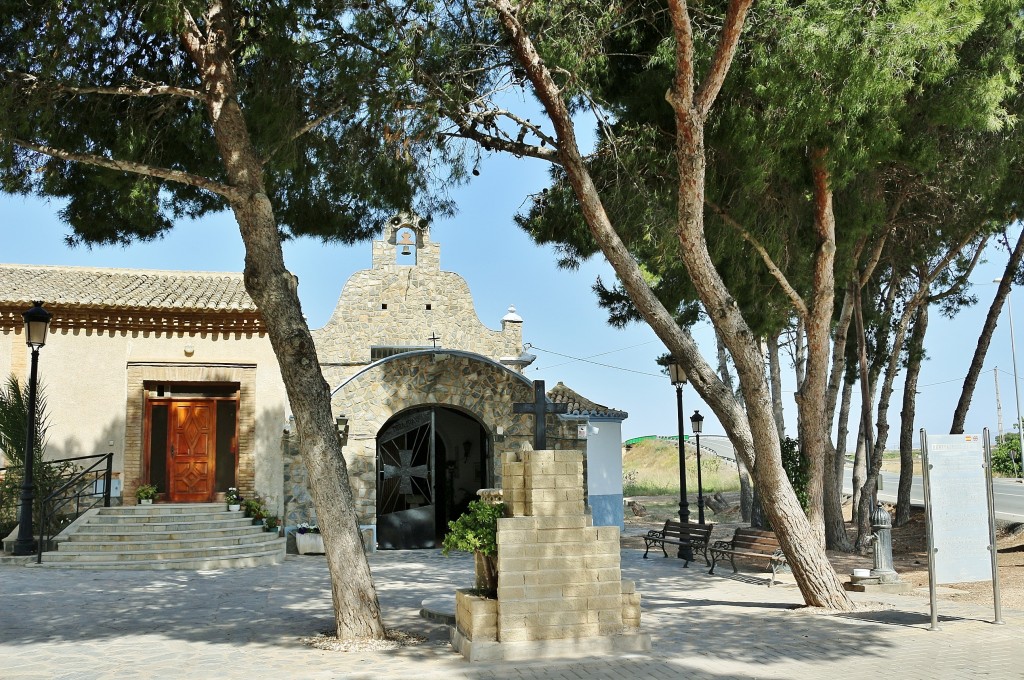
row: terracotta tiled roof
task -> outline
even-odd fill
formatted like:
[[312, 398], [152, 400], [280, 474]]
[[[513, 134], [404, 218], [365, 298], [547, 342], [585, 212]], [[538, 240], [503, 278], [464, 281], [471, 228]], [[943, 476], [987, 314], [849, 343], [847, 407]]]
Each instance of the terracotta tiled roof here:
[[616, 418], [626, 419], [629, 413], [597, 404], [585, 398], [566, 386], [561, 381], [547, 392], [547, 397], [554, 403], [564, 403], [568, 405], [568, 414], [599, 417]]
[[256, 306], [245, 291], [242, 273], [220, 273], [93, 268], [81, 267], [0, 264], [0, 305], [29, 307], [32, 301], [41, 300], [49, 306], [95, 309], [138, 309], [188, 311], [255, 311]]

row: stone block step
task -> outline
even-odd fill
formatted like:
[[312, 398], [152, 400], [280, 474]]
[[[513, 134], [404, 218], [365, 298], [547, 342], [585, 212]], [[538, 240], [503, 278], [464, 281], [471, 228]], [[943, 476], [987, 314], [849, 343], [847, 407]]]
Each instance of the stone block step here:
[[63, 552], [68, 554], [86, 552], [115, 552], [178, 549], [199, 549], [207, 547], [236, 546], [265, 543], [270, 533], [259, 530], [255, 532], [203, 537], [195, 537], [183, 534], [181, 538], [168, 538], [158, 539], [145, 535], [138, 535], [132, 540], [109, 540], [114, 537], [95, 535], [93, 540], [79, 540], [61, 543], [58, 552]]
[[172, 570], [176, 569], [187, 570], [243, 568], [280, 564], [284, 558], [284, 538], [277, 539], [272, 549], [239, 555], [216, 557], [200, 557], [123, 561], [119, 560], [84, 562], [47, 562], [46, 558], [50, 553], [44, 554], [44, 563], [37, 565], [32, 561], [28, 566], [34, 568], [84, 569], [105, 570]]
[[[226, 505], [221, 503], [162, 504], [126, 506], [117, 506], [99, 509], [99, 515], [137, 515], [160, 514], [229, 514]], [[236, 511], [231, 514], [240, 514], [240, 511]]]
[[91, 518], [91, 524], [114, 525], [136, 525], [202, 522], [220, 522], [239, 525], [251, 523], [252, 519], [245, 517], [239, 513], [225, 513], [215, 514], [209, 513], [207, 514], [150, 514], [114, 515], [98, 514]]
[[161, 560], [178, 560], [216, 558], [227, 558], [248, 555], [261, 552], [272, 546], [284, 546], [284, 538], [273, 538], [263, 542], [244, 545], [215, 545], [193, 548], [161, 548], [146, 550], [96, 551], [72, 549], [55, 551], [44, 554], [44, 562], [55, 563], [82, 563], [115, 561], [120, 562], [131, 562]]
[[253, 520], [249, 517], [208, 518], [204, 517], [195, 517], [189, 519], [185, 514], [180, 517], [153, 517], [143, 521], [137, 521], [137, 517], [127, 517], [120, 520], [114, 520], [110, 517], [93, 517], [89, 522], [89, 527], [97, 527], [101, 526], [112, 532], [120, 532], [125, 534], [153, 532], [179, 532], [190, 527], [203, 528], [223, 528], [230, 527], [243, 528], [247, 526], [253, 526]]
[[139, 530], [114, 532], [102, 530], [89, 525], [67, 537], [66, 542], [74, 543], [85, 542], [124, 542], [199, 539], [255, 535], [261, 535], [265, 533], [262, 527], [250, 524], [242, 527], [235, 526], [229, 527], [198, 528], [194, 525], [184, 525], [180, 528], [163, 531], [143, 531]]

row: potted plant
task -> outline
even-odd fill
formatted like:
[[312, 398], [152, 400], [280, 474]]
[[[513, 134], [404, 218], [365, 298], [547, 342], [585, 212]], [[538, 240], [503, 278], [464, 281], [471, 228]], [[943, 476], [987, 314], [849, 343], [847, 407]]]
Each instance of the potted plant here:
[[241, 504], [246, 516], [252, 518], [255, 525], [259, 525], [263, 524], [263, 520], [266, 515], [266, 509], [262, 501], [259, 496], [243, 500]]
[[505, 507], [503, 503], [491, 504], [478, 499], [469, 503], [467, 511], [454, 521], [449, 522], [449, 531], [442, 543], [442, 553], [447, 556], [451, 550], [470, 552], [474, 553], [476, 573], [476, 591], [486, 597], [496, 597], [498, 573], [497, 568], [497, 520], [505, 515]]
[[230, 487], [225, 494], [225, 502], [226, 500], [228, 510], [233, 512], [241, 510], [241, 504], [243, 500], [242, 496], [239, 494], [238, 489], [234, 487]]
[[294, 531], [297, 551], [298, 549], [299, 554], [318, 553], [323, 554], [325, 550], [321, 533], [318, 525], [304, 522], [298, 525]]
[[264, 519], [264, 523], [265, 531], [277, 533], [279, 528], [280, 521], [278, 517], [274, 516], [269, 516]]
[[157, 494], [157, 487], [152, 484], [144, 484], [139, 486], [136, 492], [136, 496], [140, 504], [145, 505], [151, 505]]

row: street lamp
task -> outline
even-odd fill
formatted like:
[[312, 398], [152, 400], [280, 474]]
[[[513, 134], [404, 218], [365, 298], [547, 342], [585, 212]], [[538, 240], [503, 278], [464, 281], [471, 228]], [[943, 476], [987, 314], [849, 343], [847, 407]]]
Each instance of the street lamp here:
[[39, 349], [45, 345], [48, 326], [53, 315], [42, 308], [43, 302], [35, 301], [33, 307], [23, 313], [26, 343], [32, 350], [29, 384], [29, 396], [24, 461], [18, 534], [13, 550], [15, 555], [32, 555], [35, 551], [33, 526], [34, 474], [34, 464], [36, 392], [38, 356]]
[[[678, 448], [679, 466], [680, 494], [679, 514], [680, 522], [685, 525], [689, 523], [689, 511], [687, 495], [684, 443], [684, 420], [682, 394], [683, 387], [686, 382], [686, 375], [682, 366], [673, 362], [668, 367], [671, 384], [676, 387]], [[686, 544], [679, 547], [677, 557], [689, 561], [693, 560], [692, 545]]]
[[[1013, 361], [1014, 381], [1016, 405], [1018, 436], [1021, 447], [1022, 464], [1024, 464], [1024, 426], [1021, 419], [1021, 405], [1014, 336], [1014, 327], [1012, 317], [1012, 302], [1010, 294], [1010, 289], [1007, 290], [1007, 308], [1010, 331], [1011, 347], [1011, 353]], [[1012, 451], [1011, 453], [1011, 459], [1016, 469], [1016, 461], [1013, 460]], [[1002, 283], [1002, 279], [997, 279], [993, 281], [997, 283]]]
[[702, 487], [700, 440], [704, 418], [696, 409], [694, 413], [690, 418], [693, 432], [696, 436], [696, 446], [698, 489], [698, 503], [699, 523], [704, 525], [705, 521], [704, 509], [705, 505]]

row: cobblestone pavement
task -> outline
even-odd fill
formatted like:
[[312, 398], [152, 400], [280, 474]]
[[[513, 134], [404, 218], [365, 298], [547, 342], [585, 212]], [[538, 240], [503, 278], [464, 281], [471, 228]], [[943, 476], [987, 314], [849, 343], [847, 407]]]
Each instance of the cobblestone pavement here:
[[642, 559], [640, 550], [622, 551], [623, 578], [634, 579], [643, 597], [643, 629], [654, 638], [651, 654], [494, 664], [468, 664], [447, 645], [447, 628], [418, 617], [421, 600], [449, 595], [472, 582], [472, 560], [466, 557], [443, 558], [438, 551], [380, 552], [370, 558], [387, 626], [428, 637], [424, 644], [387, 651], [363, 652], [320, 651], [304, 645], [299, 639], [332, 628], [329, 581], [323, 556], [288, 556], [282, 565], [224, 571], [88, 571], [9, 567], [0, 568], [0, 679], [178, 678], [230, 680], [234, 678], [537, 678], [565, 680], [581, 678], [858, 678], [897, 677], [903, 680], [945, 678], [1021, 678], [1024, 674], [1024, 612], [1003, 610], [1004, 625], [993, 625], [993, 609], [962, 606], [939, 600], [940, 631], [931, 631], [927, 594], [871, 597], [877, 608], [841, 616], [823, 616], [800, 608], [801, 598], [789, 574], [781, 577], [784, 583], [767, 589], [763, 573], [709, 575], [695, 564], [685, 569], [677, 559]]

